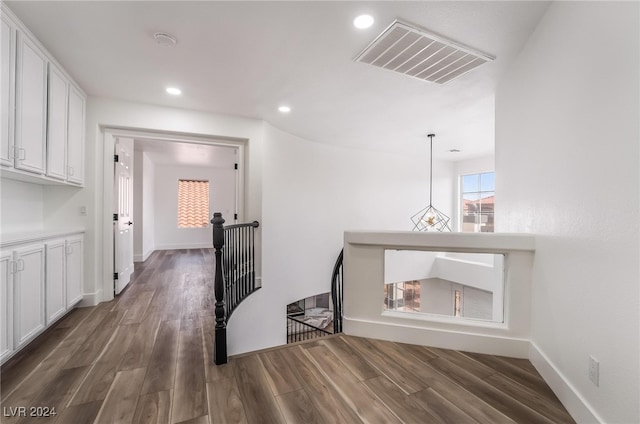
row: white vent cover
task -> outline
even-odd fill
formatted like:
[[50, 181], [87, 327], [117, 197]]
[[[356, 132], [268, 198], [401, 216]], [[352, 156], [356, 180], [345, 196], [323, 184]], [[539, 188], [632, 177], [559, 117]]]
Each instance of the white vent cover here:
[[395, 21], [362, 52], [354, 60], [428, 81], [443, 84], [495, 58], [408, 25], [399, 21]]

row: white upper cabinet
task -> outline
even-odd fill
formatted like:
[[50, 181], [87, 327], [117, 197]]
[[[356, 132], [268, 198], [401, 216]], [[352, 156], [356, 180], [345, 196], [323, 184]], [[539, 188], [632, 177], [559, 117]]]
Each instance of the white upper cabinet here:
[[4, 178], [16, 179], [38, 184], [65, 184], [82, 187], [84, 179], [85, 94], [16, 17], [5, 4], [0, 2], [1, 14], [0, 42], [2, 58], [0, 73], [1, 80], [0, 127], [0, 175]]
[[53, 64], [49, 62], [48, 83], [48, 109], [47, 132], [47, 176], [64, 180], [67, 178], [67, 127], [68, 91], [69, 85], [67, 80], [61, 70]]
[[16, 95], [15, 140], [15, 168], [44, 175], [46, 163], [45, 157], [47, 116], [46, 112], [47, 100], [47, 58], [37, 45], [23, 33], [18, 32], [17, 37]]
[[15, 65], [16, 31], [15, 24], [4, 13], [1, 17], [0, 41], [1, 47], [1, 61], [0, 76], [1, 80], [0, 131], [0, 164], [6, 166], [13, 166], [13, 160], [12, 151], [14, 136], [15, 104]]
[[69, 84], [68, 117], [68, 135], [67, 158], [68, 165], [67, 176], [67, 180], [73, 183], [80, 184], [84, 184], [84, 140], [85, 118], [85, 96], [71, 84]]

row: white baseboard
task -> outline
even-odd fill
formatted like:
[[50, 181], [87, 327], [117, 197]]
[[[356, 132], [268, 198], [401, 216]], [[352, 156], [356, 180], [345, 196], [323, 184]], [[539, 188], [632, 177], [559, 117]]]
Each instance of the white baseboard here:
[[186, 249], [210, 248], [214, 248], [213, 247], [212, 243], [178, 243], [176, 244], [164, 244], [156, 246], [155, 250], [165, 250]]
[[83, 294], [83, 300], [80, 301], [77, 305], [77, 307], [89, 307], [98, 305], [102, 300], [102, 290], [98, 290], [98, 291], [93, 293], [87, 294]]
[[513, 357], [518, 358], [528, 358], [530, 344], [529, 340], [503, 337], [492, 335], [473, 334], [448, 330], [411, 326], [382, 322], [373, 322], [343, 317], [343, 330], [345, 334], [399, 342], [479, 353]]
[[575, 388], [564, 376], [534, 342], [530, 342], [530, 346], [529, 359], [558, 398], [565, 407], [574, 420], [578, 423], [602, 423], [604, 422]]
[[134, 255], [134, 262], [142, 262], [146, 261], [149, 257], [155, 250], [156, 249], [151, 249], [141, 255], [139, 254]]

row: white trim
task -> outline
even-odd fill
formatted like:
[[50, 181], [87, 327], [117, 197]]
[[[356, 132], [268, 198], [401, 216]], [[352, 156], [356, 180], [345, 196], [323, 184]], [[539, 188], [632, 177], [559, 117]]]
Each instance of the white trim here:
[[188, 249], [194, 249], [209, 248], [213, 248], [212, 242], [210, 243], [185, 243], [167, 244], [163, 244], [156, 246], [156, 250], [165, 250]]
[[134, 257], [134, 262], [142, 262], [146, 261], [155, 250], [155, 248], [153, 248], [142, 254], [135, 254]]
[[459, 350], [487, 354], [520, 358], [528, 358], [530, 344], [529, 340], [516, 338], [496, 336], [484, 334], [473, 334], [460, 331], [418, 327], [405, 324], [397, 324], [381, 322], [376, 322], [360, 319], [355, 319], [343, 317], [343, 330], [345, 334], [349, 334], [377, 339], [449, 349]]
[[534, 342], [530, 342], [529, 360], [534, 366], [567, 410], [574, 420], [579, 423], [604, 423], [605, 421], [599, 417], [595, 411], [561, 372]]
[[99, 303], [103, 301], [102, 298], [102, 290], [98, 290], [97, 292], [87, 294], [83, 294], [83, 299], [74, 307], [90, 307], [98, 305]]

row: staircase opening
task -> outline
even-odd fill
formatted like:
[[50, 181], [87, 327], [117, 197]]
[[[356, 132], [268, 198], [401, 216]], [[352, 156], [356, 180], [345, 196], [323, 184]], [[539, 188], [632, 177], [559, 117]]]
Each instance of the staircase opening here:
[[329, 292], [302, 299], [287, 305], [287, 343], [292, 343], [300, 341], [310, 340], [332, 334], [334, 333], [334, 315], [333, 306], [330, 300], [330, 294]]

